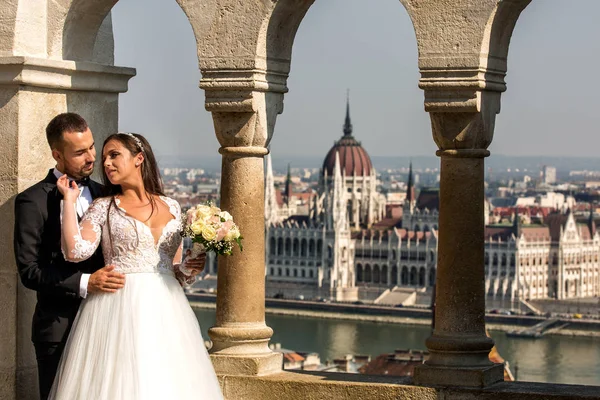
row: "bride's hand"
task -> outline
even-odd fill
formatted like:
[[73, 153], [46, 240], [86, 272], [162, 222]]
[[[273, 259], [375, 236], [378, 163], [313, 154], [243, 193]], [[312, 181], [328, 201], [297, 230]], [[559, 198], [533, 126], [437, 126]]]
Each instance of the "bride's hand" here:
[[79, 195], [79, 189], [77, 185], [74, 181], [69, 181], [69, 180], [66, 174], [59, 178], [57, 182], [57, 186], [59, 191], [63, 196], [63, 198], [66, 202], [70, 202], [75, 203]]
[[186, 256], [187, 256], [182, 265], [180, 269], [185, 275], [192, 277], [200, 273], [204, 270], [206, 261], [206, 253], [203, 253], [194, 258], [193, 259], [189, 258], [191, 251], [187, 249]]

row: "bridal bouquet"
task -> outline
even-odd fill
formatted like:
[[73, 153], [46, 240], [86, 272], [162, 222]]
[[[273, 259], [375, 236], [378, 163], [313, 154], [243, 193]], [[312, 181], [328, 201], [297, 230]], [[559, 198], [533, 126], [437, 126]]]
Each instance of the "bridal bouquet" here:
[[234, 243], [238, 245], [241, 251], [243, 250], [242, 239], [238, 226], [234, 223], [233, 218], [227, 211], [223, 211], [210, 203], [191, 207], [184, 216], [182, 236], [191, 238], [194, 244], [192, 250], [192, 258], [205, 251], [212, 251], [219, 255], [231, 255], [233, 250]]

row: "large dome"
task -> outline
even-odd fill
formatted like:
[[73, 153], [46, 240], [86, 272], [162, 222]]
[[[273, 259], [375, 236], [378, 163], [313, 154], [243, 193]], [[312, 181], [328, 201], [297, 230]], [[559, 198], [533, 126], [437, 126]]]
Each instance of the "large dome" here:
[[372, 164], [369, 155], [361, 145], [352, 135], [352, 125], [350, 119], [349, 104], [348, 102], [345, 122], [343, 131], [344, 133], [341, 139], [335, 142], [334, 146], [328, 152], [323, 163], [322, 173], [333, 177], [336, 158], [336, 153], [339, 153], [339, 157], [342, 174], [349, 177], [354, 175], [359, 176], [370, 176], [372, 169]]

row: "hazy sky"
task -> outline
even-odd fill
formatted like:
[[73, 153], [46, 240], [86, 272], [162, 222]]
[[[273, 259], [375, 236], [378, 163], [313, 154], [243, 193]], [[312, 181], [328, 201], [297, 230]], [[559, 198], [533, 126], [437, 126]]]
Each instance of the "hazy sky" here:
[[[417, 49], [413, 28], [406, 12], [398, 0], [317, 0], [307, 14], [296, 36], [283, 113], [278, 118], [271, 146], [274, 157], [280, 158], [290, 154], [325, 155], [335, 140], [341, 136], [345, 109], [346, 88], [350, 89], [351, 113], [355, 136], [371, 155], [390, 156], [433, 155], [436, 149], [431, 137], [428, 115], [423, 110], [423, 93], [418, 87]], [[596, 156], [600, 147], [600, 136], [597, 132], [600, 121], [600, 84], [597, 78], [600, 58], [600, 25], [596, 22], [600, 11], [600, 0], [534, 0], [521, 16], [513, 36], [508, 60], [507, 91], [502, 96], [502, 112], [498, 115], [494, 140], [490, 148], [493, 154], [522, 155]], [[145, 134], [161, 155], [215, 155], [219, 146], [214, 134], [211, 116], [204, 109], [204, 92], [197, 87], [200, 77], [192, 28], [175, 0], [120, 0], [113, 10], [113, 19], [117, 65], [137, 68], [138, 75], [130, 81], [130, 91], [121, 95], [120, 128]]]

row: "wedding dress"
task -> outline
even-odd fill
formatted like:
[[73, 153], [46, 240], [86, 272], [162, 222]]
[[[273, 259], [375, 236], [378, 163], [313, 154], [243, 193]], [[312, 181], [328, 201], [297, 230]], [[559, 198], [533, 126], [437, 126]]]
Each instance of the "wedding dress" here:
[[162, 234], [157, 243], [148, 226], [130, 216], [110, 198], [96, 199], [80, 222], [80, 233], [76, 238], [76, 246], [69, 258], [81, 261], [90, 257], [101, 241], [106, 265], [115, 265], [115, 270], [126, 274], [125, 287], [114, 293], [89, 294], [82, 302], [65, 347], [49, 399], [64, 400], [114, 400], [223, 399], [220, 388], [202, 338], [198, 322], [173, 271], [173, 260], [181, 245], [180, 226], [180, 208], [177, 202], [167, 197], [160, 197], [168, 205], [173, 218], [162, 230]]

